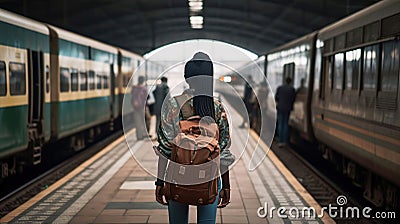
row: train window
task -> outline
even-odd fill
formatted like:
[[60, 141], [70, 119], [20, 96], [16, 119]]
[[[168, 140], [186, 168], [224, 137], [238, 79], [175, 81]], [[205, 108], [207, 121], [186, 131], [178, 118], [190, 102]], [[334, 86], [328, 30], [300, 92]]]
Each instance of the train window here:
[[128, 79], [124, 74], [123, 76], [123, 85], [125, 88], [128, 84]]
[[48, 65], [47, 64], [45, 68], [46, 84], [46, 93], [49, 93], [50, 89], [50, 73], [49, 69], [50, 70]]
[[378, 71], [379, 51], [379, 45], [373, 45], [371, 46], [365, 47], [364, 52], [364, 56], [363, 77], [363, 89], [367, 90], [371, 90], [376, 88], [376, 84]]
[[399, 39], [394, 41], [387, 42], [382, 45], [382, 54], [381, 77], [381, 90], [385, 92], [397, 92], [398, 85], [400, 56], [399, 57], [400, 51], [400, 43]]
[[326, 70], [325, 74], [327, 74], [328, 80], [328, 85], [330, 89], [333, 89], [333, 56], [330, 56], [326, 58], [326, 62], [325, 66], [326, 64], [325, 70]]
[[69, 75], [70, 77], [69, 69], [67, 68], [60, 67], [60, 91], [63, 92], [68, 92], [69, 90]]
[[384, 37], [386, 37], [395, 36], [395, 35], [400, 33], [400, 13], [399, 13], [392, 16], [386, 18], [382, 20], [381, 36]]
[[9, 75], [10, 89], [10, 94], [13, 95], [25, 95], [26, 91], [26, 79], [25, 68], [25, 64], [21, 63], [10, 62], [9, 67], [10, 71]]
[[334, 79], [334, 88], [339, 90], [343, 89], [343, 85], [344, 67], [344, 53], [339, 53], [334, 56], [334, 75], [333, 73]]
[[78, 70], [76, 69], [71, 69], [71, 91], [78, 91], [79, 81], [78, 74]]
[[104, 75], [103, 78], [103, 87], [104, 89], [108, 89], [109, 88], [108, 77], [109, 76]]
[[83, 91], [87, 91], [88, 87], [88, 75], [86, 71], [81, 71], [79, 72], [80, 76], [80, 90]]
[[295, 63], [287, 63], [289, 64], [285, 64], [283, 68], [283, 73], [282, 84], [285, 84], [285, 81], [287, 77], [290, 77], [292, 80], [292, 85], [293, 85], [295, 77], [294, 78], [295, 73], [294, 75], [295, 69]]
[[360, 27], [355, 29], [354, 29], [346, 33], [346, 47], [351, 47], [362, 43], [362, 31], [363, 31], [362, 27]]
[[331, 39], [325, 40], [324, 43], [324, 47], [325, 45], [324, 49], [324, 53], [328, 53], [333, 51], [334, 43], [333, 38]]
[[358, 82], [360, 74], [361, 68], [361, 49], [358, 49], [346, 52], [346, 89], [354, 89], [352, 90], [358, 89]]
[[375, 21], [377, 22], [374, 22], [365, 26], [364, 27], [364, 42], [369, 42], [373, 41], [378, 40], [378, 39], [380, 35], [380, 21]]
[[114, 77], [114, 87], [117, 88], [119, 87], [118, 79], [118, 75], [117, 75], [115, 76]]
[[343, 49], [345, 47], [346, 39], [346, 35], [344, 34], [342, 34], [334, 38], [334, 49], [337, 50]]
[[102, 75], [98, 74], [96, 75], [96, 79], [97, 87], [95, 88], [99, 89], [102, 89]]
[[95, 74], [93, 70], [89, 70], [89, 77], [88, 81], [89, 85], [89, 89], [91, 90], [95, 89]]
[[5, 96], [7, 91], [6, 84], [6, 65], [4, 61], [0, 61], [0, 96]]

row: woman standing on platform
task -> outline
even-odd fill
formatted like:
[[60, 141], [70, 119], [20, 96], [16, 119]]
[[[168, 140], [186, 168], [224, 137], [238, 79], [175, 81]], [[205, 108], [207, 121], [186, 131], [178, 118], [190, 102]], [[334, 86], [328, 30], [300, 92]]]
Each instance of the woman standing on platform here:
[[[185, 80], [189, 85], [190, 89], [184, 91], [182, 95], [188, 99], [187, 103], [189, 104], [192, 113], [203, 118], [207, 117], [216, 118], [212, 122], [217, 123], [219, 134], [218, 142], [220, 149], [220, 172], [222, 175], [218, 177], [218, 194], [215, 201], [211, 204], [201, 205], [197, 205], [197, 223], [202, 224], [209, 224], [216, 223], [216, 219], [217, 207], [222, 208], [230, 203], [230, 193], [229, 172], [228, 167], [236, 160], [229, 150], [230, 141], [228, 120], [224, 109], [221, 103], [213, 97], [213, 64], [207, 54], [198, 51], [194, 56], [185, 66]], [[162, 110], [162, 116], [160, 129], [158, 131], [158, 139], [159, 145], [157, 148], [158, 152], [166, 158], [170, 158], [172, 149], [173, 141], [179, 130], [179, 123], [182, 119], [182, 112], [175, 97], [168, 100]], [[188, 223], [188, 217], [189, 205], [172, 200], [164, 201], [164, 181], [160, 179], [165, 171], [166, 164], [166, 160], [159, 159], [158, 170], [158, 178], [156, 182], [156, 200], [160, 203], [168, 206], [169, 218], [169, 222], [175, 224], [183, 224]]]

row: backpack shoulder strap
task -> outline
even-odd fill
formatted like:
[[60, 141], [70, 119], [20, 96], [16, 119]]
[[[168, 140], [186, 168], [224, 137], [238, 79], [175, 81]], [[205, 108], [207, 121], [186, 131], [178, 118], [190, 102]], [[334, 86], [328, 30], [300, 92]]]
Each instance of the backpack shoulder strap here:
[[177, 103], [179, 108], [180, 108], [180, 112], [183, 119], [187, 119], [193, 115], [193, 113], [188, 102], [187, 102], [189, 99], [186, 94], [182, 94], [184, 95], [176, 96], [175, 99]]

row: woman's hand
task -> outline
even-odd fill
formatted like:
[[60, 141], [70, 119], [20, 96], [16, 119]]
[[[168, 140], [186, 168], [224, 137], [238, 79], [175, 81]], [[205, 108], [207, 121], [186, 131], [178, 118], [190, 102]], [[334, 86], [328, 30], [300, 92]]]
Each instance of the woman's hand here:
[[219, 201], [218, 208], [223, 208], [227, 206], [230, 202], [230, 189], [226, 188], [225, 188], [221, 189], [221, 190], [219, 194]]
[[165, 199], [164, 201], [164, 187], [162, 186], [156, 186], [155, 194], [156, 198], [156, 201], [161, 204], [164, 205], [168, 205], [168, 203]]

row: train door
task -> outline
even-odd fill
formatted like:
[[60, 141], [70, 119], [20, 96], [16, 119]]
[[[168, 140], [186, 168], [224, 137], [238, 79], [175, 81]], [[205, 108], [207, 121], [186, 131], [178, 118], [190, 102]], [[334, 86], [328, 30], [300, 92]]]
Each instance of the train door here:
[[115, 115], [116, 115], [114, 110], [115, 96], [115, 79], [114, 64], [111, 64], [110, 67], [110, 89], [110, 101], [109, 99], [110, 105], [110, 127], [112, 131], [114, 128], [114, 123]]
[[285, 84], [286, 82], [286, 78], [289, 77], [290, 77], [292, 81], [291, 85], [294, 85], [295, 71], [295, 63], [287, 63], [289, 64], [285, 64], [283, 68], [283, 75], [282, 84]]
[[44, 91], [44, 57], [43, 52], [28, 50], [28, 66], [29, 88], [28, 96], [29, 100], [28, 126], [29, 130], [29, 137], [30, 143], [29, 148], [29, 152], [33, 153], [27, 156], [32, 156], [32, 163], [35, 165], [41, 162], [41, 147], [43, 143], [44, 133], [44, 121], [43, 117], [44, 111], [44, 98], [45, 100]]

